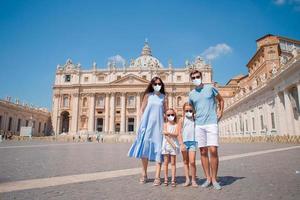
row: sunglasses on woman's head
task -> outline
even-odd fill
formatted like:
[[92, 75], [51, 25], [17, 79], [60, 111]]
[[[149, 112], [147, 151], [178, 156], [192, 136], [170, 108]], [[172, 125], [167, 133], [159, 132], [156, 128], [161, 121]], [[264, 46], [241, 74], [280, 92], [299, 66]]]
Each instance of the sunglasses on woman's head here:
[[201, 78], [200, 74], [199, 76], [197, 76], [191, 77], [192, 80]]
[[156, 83], [152, 84], [155, 86], [159, 85], [159, 86], [163, 85], [160, 83]]
[[173, 114], [167, 114], [168, 118], [170, 116], [176, 116]]
[[194, 111], [192, 110], [185, 110], [185, 112], [189, 112], [192, 113]]

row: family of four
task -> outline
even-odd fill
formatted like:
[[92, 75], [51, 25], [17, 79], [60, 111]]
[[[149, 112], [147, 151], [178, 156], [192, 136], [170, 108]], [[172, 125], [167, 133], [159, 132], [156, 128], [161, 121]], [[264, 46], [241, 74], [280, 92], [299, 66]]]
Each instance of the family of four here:
[[148, 179], [147, 174], [148, 161], [156, 161], [156, 171], [153, 185], [157, 186], [161, 185], [160, 175], [162, 163], [164, 168], [164, 185], [168, 186], [168, 165], [171, 164], [171, 186], [176, 187], [176, 156], [181, 152], [183, 159], [186, 180], [183, 186], [189, 186], [198, 187], [196, 179], [196, 166], [195, 161], [197, 149], [199, 148], [201, 157], [201, 161], [206, 181], [200, 186], [205, 188], [211, 186], [220, 191], [221, 187], [217, 180], [217, 174], [219, 161], [218, 158], [218, 120], [222, 117], [224, 102], [216, 88], [209, 84], [202, 84], [202, 75], [200, 71], [195, 70], [190, 73], [190, 77], [195, 87], [189, 94], [189, 101], [183, 104], [183, 116], [179, 121], [174, 109], [168, 107], [164, 84], [162, 80], [158, 77], [154, 77], [149, 84], [145, 91], [141, 107], [141, 122], [139, 126], [137, 136], [128, 153], [129, 156], [141, 159], [142, 163], [142, 175], [140, 179], [140, 183], [146, 183]]

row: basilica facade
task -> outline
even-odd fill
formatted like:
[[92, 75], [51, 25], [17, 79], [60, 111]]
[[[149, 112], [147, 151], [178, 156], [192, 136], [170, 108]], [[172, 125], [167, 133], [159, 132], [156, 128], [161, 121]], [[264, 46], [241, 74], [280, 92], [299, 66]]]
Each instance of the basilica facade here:
[[224, 115], [219, 124], [219, 129], [220, 135], [225, 137], [248, 136], [275, 135], [300, 135], [300, 50], [300, 41], [284, 37], [267, 34], [256, 41], [257, 45], [257, 50], [247, 64], [248, 74], [244, 75], [239, 75], [229, 80], [225, 86], [220, 86], [219, 88], [225, 100], [225, 108]]
[[92, 134], [97, 132], [106, 134], [117, 133], [133, 133], [137, 131], [137, 127], [140, 121], [139, 114], [143, 93], [150, 81], [155, 76], [160, 77], [165, 84], [169, 107], [176, 109], [181, 116], [183, 103], [186, 102], [189, 91], [193, 88], [189, 76], [190, 71], [194, 69], [200, 70], [203, 75], [203, 82], [208, 84], [212, 83], [212, 67], [199, 57], [192, 62], [186, 61], [182, 67], [174, 67], [170, 61], [166, 67], [157, 59], [153, 56], [149, 45], [146, 41], [139, 57], [132, 59], [128, 65], [118, 66], [113, 62], [109, 62], [107, 67], [97, 67], [95, 61], [89, 70], [82, 69], [80, 64], [75, 64], [69, 58], [64, 65], [58, 65], [55, 76], [55, 81], [53, 87], [53, 95], [52, 118], [53, 131], [56, 135], [64, 133], [71, 134]]

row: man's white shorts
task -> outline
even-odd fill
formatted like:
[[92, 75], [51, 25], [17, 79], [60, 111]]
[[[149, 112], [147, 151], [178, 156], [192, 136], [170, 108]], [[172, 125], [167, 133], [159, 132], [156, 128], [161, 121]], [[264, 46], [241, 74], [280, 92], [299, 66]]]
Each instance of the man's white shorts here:
[[198, 147], [216, 146], [219, 146], [219, 141], [218, 143], [219, 138], [218, 131], [218, 125], [216, 124], [211, 124], [207, 125], [196, 125], [195, 130], [195, 138], [198, 143]]

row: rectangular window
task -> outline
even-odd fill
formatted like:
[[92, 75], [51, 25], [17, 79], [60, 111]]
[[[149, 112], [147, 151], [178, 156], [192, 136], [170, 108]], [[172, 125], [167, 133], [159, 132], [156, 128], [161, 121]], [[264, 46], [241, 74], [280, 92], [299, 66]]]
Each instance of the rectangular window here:
[[133, 107], [135, 106], [135, 96], [129, 96], [128, 99], [128, 106]]
[[261, 126], [261, 130], [265, 129], [264, 128], [264, 124], [263, 115], [260, 115]]
[[18, 119], [17, 128], [17, 132], [21, 131], [20, 130], [21, 124], [21, 119]]
[[11, 128], [12, 124], [12, 118], [10, 116], [8, 124], [8, 131], [12, 131], [11, 130], [12, 126]]
[[39, 122], [38, 131], [39, 134], [41, 130], [41, 122]]
[[255, 119], [256, 118], [252, 117], [252, 128], [254, 132], [255, 130]]
[[28, 127], [29, 122], [30, 121], [26, 120], [26, 127]]
[[65, 82], [70, 82], [71, 80], [71, 75], [65, 75]]
[[181, 76], [177, 76], [177, 81], [181, 81]]
[[121, 76], [117, 76], [117, 80], [121, 79]]
[[128, 118], [128, 132], [134, 132], [134, 118]]
[[89, 78], [88, 77], [84, 77], [84, 82], [88, 82]]
[[98, 79], [98, 81], [104, 81], [104, 76], [99, 76]]
[[272, 129], [275, 129], [275, 117], [273, 111], [271, 114], [271, 117]]
[[2, 116], [0, 116], [0, 130], [2, 126]]

